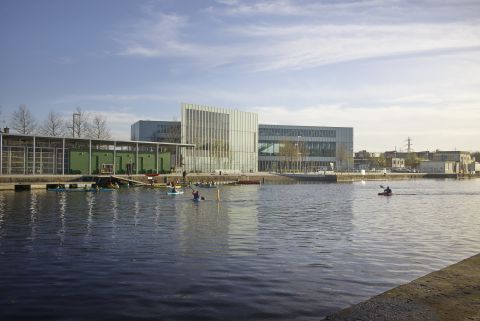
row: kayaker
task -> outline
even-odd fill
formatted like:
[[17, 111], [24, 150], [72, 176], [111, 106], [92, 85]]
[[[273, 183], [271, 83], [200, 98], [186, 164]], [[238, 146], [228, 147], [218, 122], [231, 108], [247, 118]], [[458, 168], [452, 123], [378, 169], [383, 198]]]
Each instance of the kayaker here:
[[383, 191], [388, 194], [392, 193], [392, 191], [388, 185], [387, 188]]
[[200, 199], [200, 195], [198, 191], [199, 190], [193, 190], [192, 192], [193, 198], [194, 200], [198, 200]]

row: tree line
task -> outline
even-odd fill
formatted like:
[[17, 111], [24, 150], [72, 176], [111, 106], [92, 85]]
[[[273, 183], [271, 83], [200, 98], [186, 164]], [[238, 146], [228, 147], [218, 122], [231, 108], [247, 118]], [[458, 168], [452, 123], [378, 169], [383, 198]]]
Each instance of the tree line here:
[[22, 104], [11, 115], [9, 125], [13, 132], [25, 135], [37, 135], [57, 137], [91, 138], [94, 139], [110, 139], [111, 137], [105, 116], [97, 114], [88, 113], [77, 107], [70, 117], [63, 117], [59, 112], [50, 111], [44, 121], [38, 122], [31, 113], [26, 105]]

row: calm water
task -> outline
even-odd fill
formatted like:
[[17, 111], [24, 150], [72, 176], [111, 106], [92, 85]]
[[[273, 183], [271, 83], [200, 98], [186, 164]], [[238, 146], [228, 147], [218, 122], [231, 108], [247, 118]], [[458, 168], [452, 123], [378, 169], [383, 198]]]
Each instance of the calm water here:
[[[80, 192], [60, 193], [41, 191], [0, 193], [0, 320], [198, 320], [314, 320], [391, 288], [480, 252], [480, 180], [426, 180], [391, 182], [394, 193], [405, 194], [388, 197], [377, 196], [379, 182], [343, 184], [273, 185], [229, 187], [221, 188], [222, 201], [191, 202], [190, 195], [167, 196], [162, 190], [126, 189], [113, 192], [87, 193]], [[215, 198], [216, 190], [202, 189], [208, 200]]]

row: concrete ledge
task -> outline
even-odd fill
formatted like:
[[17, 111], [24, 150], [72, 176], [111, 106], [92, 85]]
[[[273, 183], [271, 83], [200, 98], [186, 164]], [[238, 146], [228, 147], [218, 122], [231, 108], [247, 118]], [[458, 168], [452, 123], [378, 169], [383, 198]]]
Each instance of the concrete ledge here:
[[324, 321], [426, 321], [445, 321], [480, 320], [480, 253], [470, 258], [415, 280], [409, 283], [398, 287], [327, 317]]

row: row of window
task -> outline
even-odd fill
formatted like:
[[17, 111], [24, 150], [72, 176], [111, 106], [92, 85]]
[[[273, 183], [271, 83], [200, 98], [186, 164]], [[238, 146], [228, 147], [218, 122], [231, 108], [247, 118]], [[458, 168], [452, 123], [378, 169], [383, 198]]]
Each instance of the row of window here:
[[259, 161], [259, 171], [282, 172], [293, 172], [314, 172], [332, 169], [332, 163], [335, 167], [334, 163], [323, 161], [301, 161], [303, 162], [295, 161]]
[[271, 128], [259, 127], [259, 137], [266, 136], [292, 137], [299, 137], [297, 136], [306, 137], [325, 137], [336, 138], [336, 130], [326, 130], [316, 129], [310, 128], [312, 129], [303, 128], [305, 129], [295, 128]]
[[278, 142], [264, 141], [259, 143], [258, 148], [260, 156], [306, 156], [329, 157], [336, 157], [336, 142], [301, 142], [297, 145], [298, 144], [289, 145], [283, 142]]

